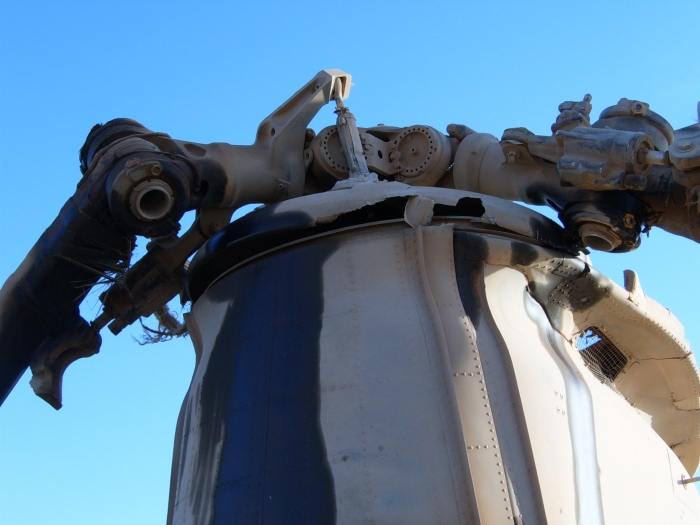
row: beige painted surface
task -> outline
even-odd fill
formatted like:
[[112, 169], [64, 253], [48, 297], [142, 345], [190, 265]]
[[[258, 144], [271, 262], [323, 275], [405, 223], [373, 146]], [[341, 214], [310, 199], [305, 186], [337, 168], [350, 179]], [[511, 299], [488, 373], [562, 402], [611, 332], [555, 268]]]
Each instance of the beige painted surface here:
[[324, 264], [324, 290], [325, 302], [321, 340], [321, 423], [336, 490], [338, 524], [371, 523], [385, 524], [465, 523], [470, 490], [461, 427], [455, 408], [451, 377], [439, 345], [423, 289], [415, 249], [405, 242], [403, 228], [344, 237], [337, 251]]
[[[323, 325], [320, 338], [320, 369], [321, 428], [334, 481], [338, 524], [372, 523], [383, 524], [468, 523], [476, 515], [480, 524], [518, 523], [523, 497], [525, 480], [535, 479], [548, 525], [700, 523], [700, 497], [677, 482], [688, 475], [681, 460], [691, 465], [697, 460], [697, 370], [677, 321], [636, 289], [629, 293], [586, 266], [584, 262], [531, 244], [535, 258], [526, 265], [514, 264], [513, 239], [493, 234], [475, 233], [488, 247], [481, 283], [487, 301], [479, 327], [467, 316], [457, 284], [453, 240], [455, 231], [472, 228], [473, 222], [419, 224], [430, 216], [422, 214], [412, 227], [399, 222], [341, 232], [330, 239], [338, 247], [323, 264]], [[630, 361], [613, 388], [600, 382], [586, 367], [572, 341], [593, 322], [600, 325]], [[195, 335], [202, 369], [228, 303], [213, 304], [205, 294], [195, 306], [189, 323]], [[535, 471], [525, 476], [505, 460], [514, 451], [512, 438], [521, 426], [506, 417], [494, 418], [494, 400], [519, 402]], [[200, 472], [191, 458], [177, 487], [175, 511], [180, 523], [207, 523], [208, 513], [197, 515], [186, 501], [199, 484], [214, 484], [217, 472]], [[600, 300], [576, 312], [567, 306], [562, 284], [583, 275], [591, 289], [601, 291]], [[188, 427], [181, 446], [188, 451], [197, 445], [197, 375], [185, 408], [194, 423]], [[515, 384], [487, 380], [483, 367], [494, 369], [499, 355], [512, 366]], [[259, 259], [276, 256], [273, 250]]]
[[539, 307], [528, 303], [525, 277], [517, 271], [501, 267], [487, 266], [485, 282], [489, 307], [512, 357], [517, 379], [517, 387], [521, 396], [541, 487], [547, 519], [550, 524], [575, 524], [577, 504], [575, 464], [569, 420], [568, 393], [563, 370], [565, 366], [554, 353], [546, 338], [545, 327], [539, 326], [528, 314], [527, 309]]
[[[603, 523], [668, 524], [700, 522], [700, 500], [693, 488], [680, 485], [678, 481], [689, 476], [680, 461], [650, 425], [649, 416], [632, 407], [621, 395], [599, 381], [585, 366], [577, 351], [559, 334], [547, 336], [547, 326], [537, 312], [544, 313], [526, 291], [527, 282], [522, 273], [509, 268], [493, 266], [487, 271], [486, 283], [489, 305], [514, 359], [520, 392], [523, 398], [549, 524]], [[660, 398], [668, 389], [666, 382], [660, 382], [656, 372], [651, 372], [645, 377], [627, 378], [638, 382], [638, 389], [646, 391], [646, 397], [654, 397], [654, 390], [661, 390]], [[587, 391], [588, 404], [580, 396], [576, 403], [567, 403], [567, 398], [582, 387]], [[663, 424], [676, 428], [679, 424], [661, 407], [668, 420]], [[599, 517], [592, 511], [597, 504], [602, 511]], [[586, 419], [592, 416], [593, 425], [586, 425]], [[559, 346], [559, 354], [552, 349]]]
[[439, 318], [440, 327], [444, 334], [449, 355], [450, 369], [459, 411], [464, 439], [480, 516], [483, 523], [502, 523], [513, 518], [512, 506], [498, 436], [494, 422], [493, 411], [489, 397], [489, 386], [483, 373], [481, 354], [472, 322], [465, 313], [456, 283], [452, 225], [444, 225], [405, 231], [408, 245], [421, 245], [417, 255], [424, 260], [430, 290]]

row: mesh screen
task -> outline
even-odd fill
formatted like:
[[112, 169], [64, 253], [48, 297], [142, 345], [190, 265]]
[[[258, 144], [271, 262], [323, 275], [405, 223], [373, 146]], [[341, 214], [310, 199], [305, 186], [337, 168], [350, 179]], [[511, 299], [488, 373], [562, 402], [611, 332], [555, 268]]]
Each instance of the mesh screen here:
[[586, 365], [600, 381], [609, 384], [613, 384], [614, 380], [624, 368], [627, 363], [627, 359], [623, 353], [605, 336], [599, 328], [595, 327], [590, 327], [579, 335], [576, 341], [576, 345]]

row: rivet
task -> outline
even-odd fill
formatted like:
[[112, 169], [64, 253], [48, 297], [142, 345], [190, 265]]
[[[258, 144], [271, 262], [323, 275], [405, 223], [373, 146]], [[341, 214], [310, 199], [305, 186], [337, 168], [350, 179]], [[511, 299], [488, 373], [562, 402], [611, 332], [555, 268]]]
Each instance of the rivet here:
[[693, 148], [693, 144], [690, 140], [686, 139], [680, 139], [676, 145], [676, 148], [681, 151], [688, 151], [692, 149]]

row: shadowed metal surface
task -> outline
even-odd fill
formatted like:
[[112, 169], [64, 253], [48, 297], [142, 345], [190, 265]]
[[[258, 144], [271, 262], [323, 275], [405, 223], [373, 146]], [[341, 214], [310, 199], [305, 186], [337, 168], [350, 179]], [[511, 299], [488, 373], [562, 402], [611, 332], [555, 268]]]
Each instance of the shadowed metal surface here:
[[[496, 324], [491, 316], [484, 289], [484, 261], [488, 260], [489, 246], [483, 237], [463, 232], [456, 232], [454, 236], [454, 252], [457, 284], [462, 303], [473, 322], [488, 395], [484, 396], [484, 402], [488, 404], [492, 413], [498, 438], [502, 443], [501, 450], [504, 468], [512, 491], [509, 495], [505, 486], [500, 489], [504, 498], [518, 508], [524, 523], [546, 523], [541, 491], [520, 395], [518, 391], [509, 349], [502, 337]], [[523, 251], [515, 250], [512, 258]]]
[[[206, 367], [198, 395], [199, 427], [187, 429], [187, 422], [178, 432], [200, 433], [199, 448], [193, 453], [201, 459], [201, 467], [216, 462], [216, 473], [200, 479], [184, 497], [191, 502], [176, 501], [176, 505], [193, 505], [197, 508], [211, 507], [212, 512], [194, 515], [208, 517], [209, 521], [193, 521], [197, 523], [224, 524], [280, 523], [299, 524], [335, 524], [335, 500], [333, 480], [327, 461], [319, 420], [319, 338], [323, 305], [321, 270], [324, 261], [334, 248], [333, 242], [308, 246], [248, 266], [222, 280], [208, 293], [207, 300], [225, 311], [219, 327], [208, 323], [219, 321], [209, 315], [200, 316], [196, 306], [193, 315], [200, 331], [213, 330], [217, 335], [212, 347], [202, 349], [211, 356], [198, 364]], [[198, 476], [196, 466], [194, 472], [174, 472], [178, 477]], [[191, 523], [186, 515], [171, 523]], [[222, 448], [217, 455], [214, 450], [220, 442]], [[200, 501], [203, 495], [211, 497], [210, 501]], [[208, 484], [215, 484], [214, 490], [206, 490]]]

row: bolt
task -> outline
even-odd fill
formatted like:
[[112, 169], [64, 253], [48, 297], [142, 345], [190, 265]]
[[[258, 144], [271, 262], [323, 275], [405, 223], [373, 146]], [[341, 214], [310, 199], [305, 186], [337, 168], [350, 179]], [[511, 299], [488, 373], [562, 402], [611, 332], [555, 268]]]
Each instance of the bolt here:
[[617, 248], [623, 241], [608, 225], [590, 222], [585, 222], [578, 228], [578, 233], [585, 245], [599, 251], [609, 252]]
[[313, 129], [309, 128], [307, 128], [305, 132], [305, 137], [306, 141], [310, 141], [314, 139], [316, 135], [315, 131]]
[[155, 176], [159, 176], [162, 172], [162, 167], [160, 163], [155, 163], [150, 166], [150, 172]]
[[[401, 152], [397, 151], [392, 151], [389, 157], [391, 161], [397, 161], [399, 160], [401, 156]], [[395, 165], [394, 167], [400, 167]]]
[[396, 176], [396, 180], [400, 182], [404, 180], [404, 176], [399, 174], [399, 175]]
[[136, 158], [132, 158], [128, 160], [125, 165], [126, 168], [133, 168], [139, 164], [140, 160]]
[[692, 141], [691, 141], [687, 139], [680, 139], [676, 145], [676, 148], [680, 151], [688, 151], [692, 149], [694, 145], [693, 145]]
[[645, 111], [645, 104], [640, 102], [636, 102], [632, 104], [632, 113], [635, 114], [643, 114]]
[[633, 215], [629, 214], [627, 214], [623, 217], [622, 221], [625, 227], [630, 229], [634, 227], [636, 225], [636, 221]]

